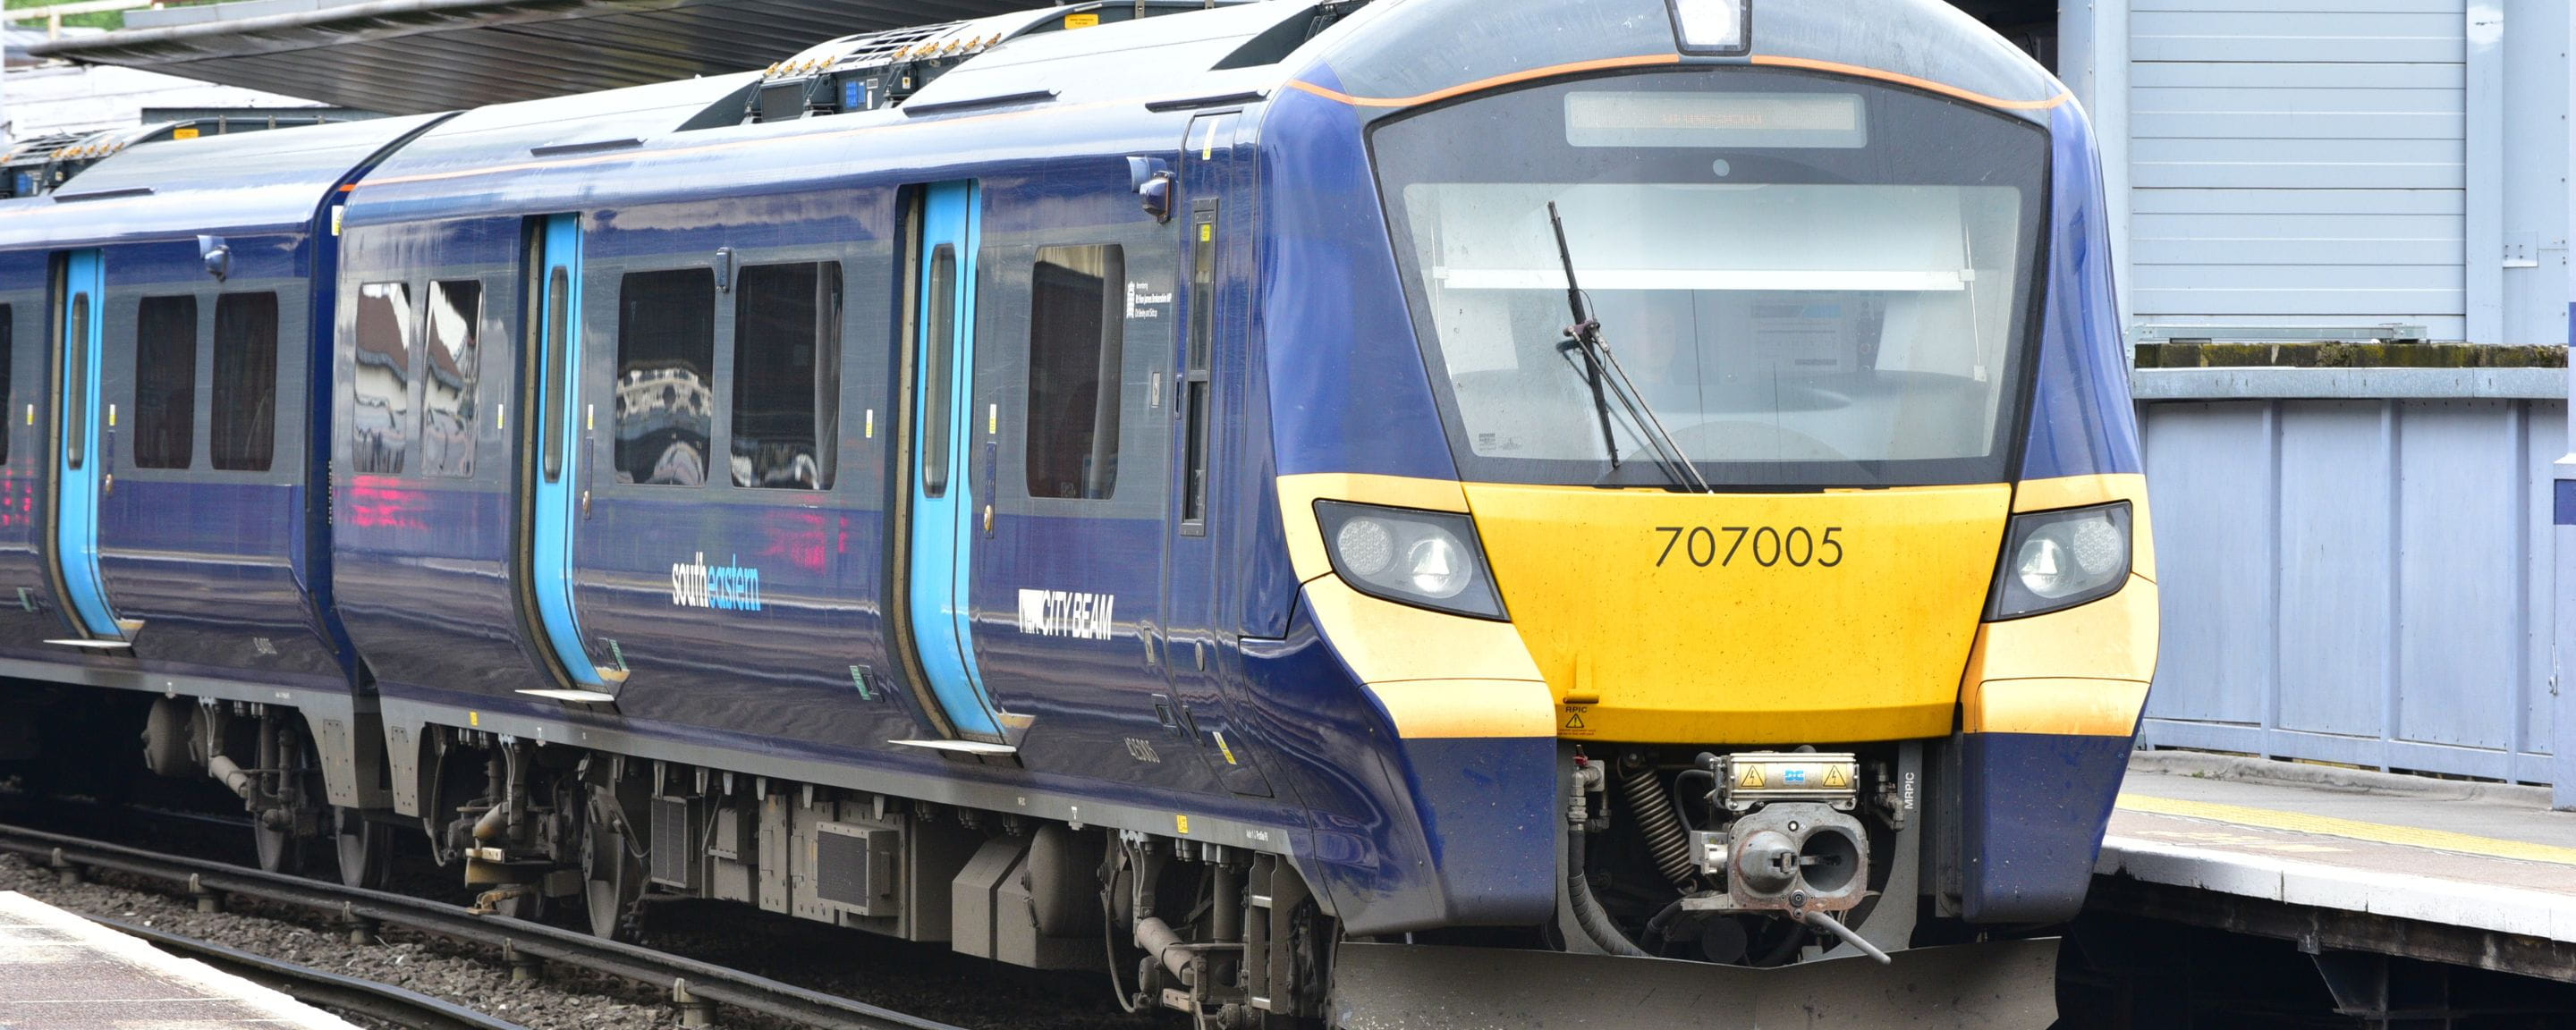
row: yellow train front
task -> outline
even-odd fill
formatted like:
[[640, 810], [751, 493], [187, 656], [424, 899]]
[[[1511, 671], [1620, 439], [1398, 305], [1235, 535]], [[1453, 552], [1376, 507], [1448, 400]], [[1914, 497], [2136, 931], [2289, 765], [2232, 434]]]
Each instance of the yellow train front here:
[[[1259, 336], [1280, 533], [1298, 581], [1298, 615], [1378, 714], [1350, 777], [1401, 796], [1378, 825], [1316, 826], [1316, 856], [1302, 864], [1355, 938], [1337, 954], [1335, 991], [1431, 990], [1456, 1011], [1530, 1015], [1522, 968], [1481, 950], [1445, 963], [1430, 943], [1498, 943], [1759, 969], [1884, 956], [1953, 987], [2005, 966], [2045, 982], [2050, 951], [1986, 944], [1978, 961], [1907, 959], [1906, 951], [2065, 921], [2079, 910], [2154, 665], [2158, 610], [2148, 513], [2117, 316], [2097, 155], [2081, 109], [2041, 66], [1940, 0], [1594, 0], [1536, 5], [1410, 0], [1361, 9], [1321, 38], [1263, 115]], [[1251, 678], [1286, 678], [1304, 650], [1286, 645]]]

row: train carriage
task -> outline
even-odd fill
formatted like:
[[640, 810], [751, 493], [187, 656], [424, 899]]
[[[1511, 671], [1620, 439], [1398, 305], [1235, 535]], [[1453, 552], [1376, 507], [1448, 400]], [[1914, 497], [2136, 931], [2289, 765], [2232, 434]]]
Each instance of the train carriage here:
[[[274, 228], [201, 224], [246, 174], [197, 140], [136, 147], [39, 199], [0, 202], [0, 307], [31, 370], [87, 345], [104, 356], [89, 393], [15, 376], [50, 426], [131, 397], [125, 447], [50, 435], [25, 480], [48, 522], [25, 533], [30, 570], [64, 567], [63, 500], [96, 473], [101, 582], [32, 581], [17, 675], [151, 691], [153, 768], [232, 774], [271, 833], [410, 826], [508, 910], [576, 909], [613, 935], [648, 892], [728, 899], [1032, 966], [1097, 968], [1107, 935], [1122, 998], [1222, 1017], [1372, 1024], [1435, 1007], [1467, 1023], [1714, 992], [1743, 1013], [1828, 999], [1843, 1021], [1983, 1000], [2024, 1016], [2047, 1008], [2045, 941], [1938, 946], [2067, 920], [2078, 908], [2155, 659], [2154, 568], [2091, 137], [2064, 87], [1998, 37], [1934, 0], [1243, 3], [1120, 0], [832, 41], [764, 72], [224, 143], [246, 160], [309, 138]], [[184, 392], [205, 438], [251, 418], [224, 385], [232, 293], [280, 278], [279, 437], [273, 512], [240, 510], [224, 443], [177, 442], [166, 411]], [[318, 772], [274, 773], [284, 710], [354, 729], [312, 733]], [[189, 296], [214, 352], [177, 377], [168, 293]], [[28, 326], [72, 317], [96, 268], [103, 345]], [[133, 256], [88, 230], [91, 210], [136, 227]]]

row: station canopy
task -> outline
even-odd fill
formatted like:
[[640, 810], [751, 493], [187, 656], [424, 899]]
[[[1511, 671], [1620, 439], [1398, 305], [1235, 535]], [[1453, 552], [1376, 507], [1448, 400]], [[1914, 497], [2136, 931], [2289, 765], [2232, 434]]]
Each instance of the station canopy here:
[[424, 113], [764, 68], [822, 41], [847, 35], [1049, 6], [1045, 0], [238, 0], [222, 3], [127, 12], [125, 29], [36, 42], [27, 49], [35, 56], [140, 68], [390, 114]]

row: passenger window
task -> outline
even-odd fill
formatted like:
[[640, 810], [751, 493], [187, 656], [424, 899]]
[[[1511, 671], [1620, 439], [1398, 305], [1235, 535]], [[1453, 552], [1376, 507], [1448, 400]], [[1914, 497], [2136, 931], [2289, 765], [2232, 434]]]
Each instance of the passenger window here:
[[830, 488], [837, 441], [838, 367], [841, 277], [837, 262], [748, 267], [741, 272], [737, 296], [731, 449], [732, 482], [737, 486], [815, 490]]
[[925, 366], [923, 371], [924, 401], [922, 452], [922, 486], [925, 497], [943, 498], [949, 479], [954, 430], [951, 424], [953, 399], [951, 373], [955, 343], [953, 318], [956, 305], [957, 260], [952, 245], [940, 244], [934, 251], [929, 279]]
[[8, 462], [11, 420], [7, 416], [12, 398], [12, 372], [14, 365], [13, 338], [14, 323], [13, 308], [8, 305], [0, 305], [0, 466]]
[[275, 293], [221, 295], [217, 301], [214, 335], [210, 452], [211, 465], [217, 470], [266, 471], [271, 467], [278, 392], [277, 371], [278, 301]]
[[144, 297], [138, 311], [133, 439], [133, 463], [137, 468], [186, 469], [192, 464], [197, 337], [197, 304], [195, 296]]
[[372, 283], [361, 286], [356, 320], [354, 401], [353, 408], [353, 459], [357, 472], [399, 474], [405, 471], [412, 417], [409, 384], [412, 310], [407, 283]]
[[1025, 475], [1031, 497], [1107, 499], [1115, 487], [1120, 432], [1124, 311], [1120, 301], [1125, 282], [1122, 247], [1095, 245], [1040, 248], [1033, 275]]
[[705, 483], [711, 443], [714, 294], [712, 271], [703, 268], [627, 274], [621, 282], [617, 380], [614, 407], [615, 442], [614, 460], [620, 482], [696, 486]]
[[431, 282], [427, 300], [422, 445], [423, 452], [422, 473], [433, 476], [470, 477], [473, 463], [481, 283], [472, 280]]

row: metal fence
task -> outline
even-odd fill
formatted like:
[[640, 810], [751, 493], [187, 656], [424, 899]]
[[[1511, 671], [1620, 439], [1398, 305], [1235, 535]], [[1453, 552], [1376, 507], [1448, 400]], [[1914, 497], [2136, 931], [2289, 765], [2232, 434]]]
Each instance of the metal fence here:
[[2553, 763], [2551, 464], [2567, 451], [2566, 372], [2556, 369], [2170, 369], [2136, 374], [2164, 610], [2161, 661], [2141, 732], [2142, 744], [2202, 748], [2526, 782], [2576, 781], [2576, 761]]

